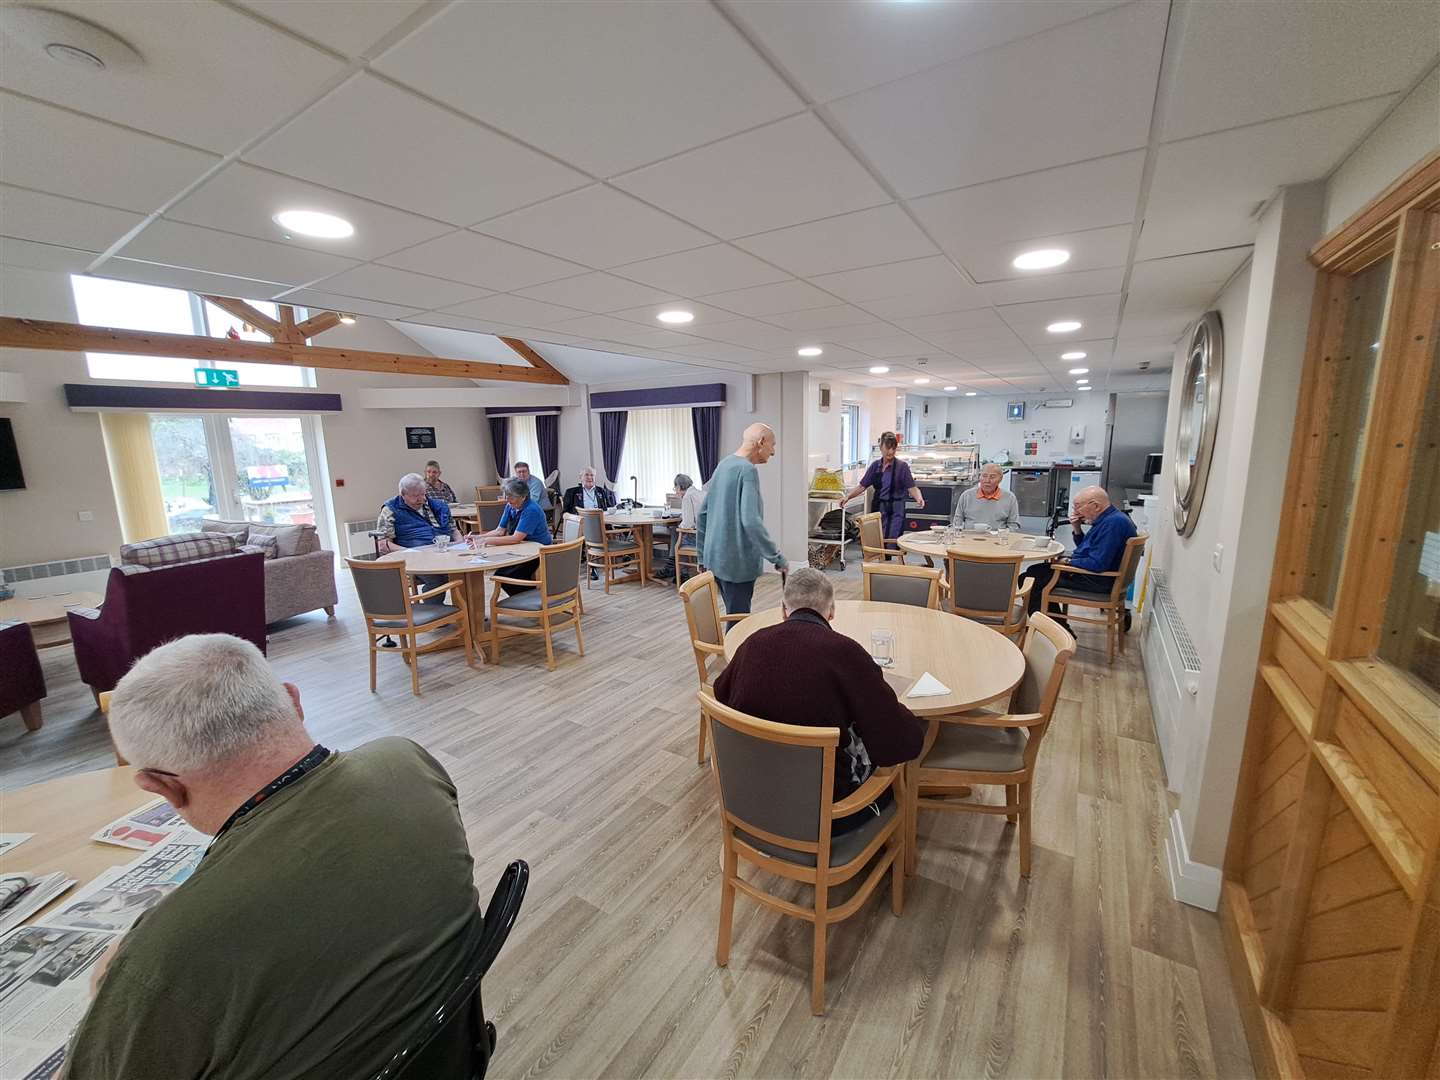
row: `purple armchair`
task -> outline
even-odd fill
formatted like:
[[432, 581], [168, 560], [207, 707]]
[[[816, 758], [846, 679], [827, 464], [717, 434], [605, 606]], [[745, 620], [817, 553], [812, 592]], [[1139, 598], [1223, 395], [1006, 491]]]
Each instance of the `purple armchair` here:
[[37, 651], [29, 625], [23, 622], [0, 623], [0, 718], [19, 711], [27, 729], [33, 731], [41, 728], [43, 721], [39, 702], [47, 695], [46, 687]]
[[224, 633], [244, 638], [265, 651], [265, 605], [264, 556], [256, 552], [146, 569], [140, 566], [124, 566], [111, 569], [102, 609], [67, 613], [79, 675], [96, 696], [112, 689], [133, 663], [160, 644], [189, 634]]

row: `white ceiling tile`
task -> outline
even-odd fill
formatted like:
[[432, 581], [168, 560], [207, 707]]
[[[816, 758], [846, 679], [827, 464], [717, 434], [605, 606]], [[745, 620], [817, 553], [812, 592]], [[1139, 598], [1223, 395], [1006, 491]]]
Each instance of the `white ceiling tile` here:
[[579, 310], [515, 295], [498, 294], [468, 302], [446, 309], [450, 313], [493, 322], [505, 322], [537, 326], [543, 326], [579, 317], [585, 313]]
[[[0, 155], [0, 182], [33, 188], [53, 194], [145, 213], [152, 212], [190, 185], [220, 160], [215, 155], [6, 93], [0, 93], [0, 127], [4, 136], [4, 153]], [[125, 162], [124, 168], [96, 168], [96, 162]]]
[[578, 274], [583, 268], [567, 261], [472, 232], [460, 231], [438, 238], [378, 260], [384, 264], [478, 286], [495, 291], [511, 291]]
[[897, 332], [896, 327], [887, 322], [871, 321], [865, 323], [829, 329], [826, 332], [826, 339], [837, 343], [851, 345], [857, 342], [893, 337]]
[[296, 285], [309, 282], [355, 265], [356, 260], [281, 243], [255, 239], [172, 221], [160, 220], [151, 223], [118, 252], [124, 257], [214, 273]]
[[[1065, 371], [1072, 367], [1089, 367], [1093, 372], [1105, 366], [1113, 349], [1113, 340], [1103, 339], [1057, 342], [1049, 344], [1039, 344], [1034, 347], [1033, 352], [1046, 366], [1058, 371]], [[1086, 357], [1080, 360], [1066, 361], [1060, 359], [1062, 353], [1075, 351], [1086, 352]]]
[[1435, 62], [1440, 34], [1440, 20], [1434, 3], [1387, 0], [1326, 4], [1319, 8], [1307, 3], [1254, 3], [1249, 0], [1211, 0], [1187, 7], [1175, 82], [1166, 119], [1165, 138], [1172, 140], [1404, 90]]
[[842, 7], [805, 0], [736, 0], [728, 5], [816, 101], [825, 101], [883, 83], [1113, 7], [1120, 0], [1028, 0], [1024, 4], [1006, 0], [974, 0], [964, 3], [922, 3], [899, 8], [889, 3], [849, 3]]
[[761, 317], [772, 314], [829, 306], [836, 302], [834, 297], [805, 282], [793, 280], [778, 283], [718, 293], [703, 297], [707, 302], [742, 315]]
[[80, 273], [93, 262], [98, 253], [15, 238], [0, 236], [0, 265], [67, 273]]
[[[1111, 336], [1115, 333], [1120, 296], [1116, 295], [1100, 296], [1010, 305], [999, 309], [1000, 316], [1027, 344], [1050, 347], [1057, 344], [1064, 345], [1070, 340]], [[1051, 334], [1044, 328], [1049, 324], [1063, 320], [1079, 320], [1083, 324], [1080, 330], [1059, 334]]]
[[[694, 3], [655, 6], [612, 0], [534, 4], [457, 4], [378, 59], [378, 70], [603, 178], [793, 113], [802, 103], [711, 5]], [[477, 43], [496, 43], [477, 54]]]
[[236, 161], [226, 167], [165, 214], [167, 218], [261, 239], [280, 241], [288, 235], [273, 219], [274, 214], [287, 209], [318, 210], [345, 218], [356, 228], [349, 238], [330, 240], [293, 235], [285, 243], [365, 261], [452, 231], [449, 225]]
[[1117, 266], [1105, 269], [1040, 275], [988, 283], [981, 287], [991, 303], [1000, 305], [1114, 293], [1120, 290], [1124, 276], [1124, 266]]
[[802, 277], [841, 271], [933, 255], [937, 250], [898, 206], [892, 204], [749, 237], [735, 242], [741, 247]]
[[714, 238], [625, 194], [602, 185], [594, 185], [480, 224], [480, 231], [600, 269], [712, 244]]
[[581, 186], [584, 176], [523, 146], [368, 74], [352, 79], [244, 156], [247, 161], [447, 222], [467, 225]]
[[318, 310], [331, 310], [386, 319], [397, 319], [416, 314], [419, 309], [412, 307], [353, 297], [343, 296], [311, 289], [299, 289], [284, 293], [283, 302]]
[[762, 232], [890, 202], [884, 190], [813, 114], [805, 113], [686, 153], [616, 179], [614, 184], [711, 232], [726, 239]]
[[1214, 299], [1223, 285], [1249, 256], [1252, 248], [1241, 247], [1138, 262], [1133, 265], [1126, 309], [1127, 314], [1136, 304], [1153, 304], [1189, 306], [1199, 307]]
[[658, 303], [675, 298], [673, 293], [636, 283], [608, 274], [595, 272], [552, 282], [516, 291], [519, 295], [594, 313], [607, 313], [644, 304]]
[[1013, 332], [1007, 328], [1002, 331], [984, 330], [931, 332], [920, 335], [924, 340], [935, 346], [971, 362], [978, 362], [987, 358], [1011, 357], [1031, 362], [1033, 358], [1029, 347], [1020, 342]]
[[[1013, 257], [1021, 251], [1036, 247], [1059, 247], [1072, 251], [1072, 258], [1064, 265], [1067, 272], [1123, 267], [1127, 263], [1134, 227], [1131, 223], [1079, 232], [1059, 234], [1036, 238], [1020, 243], [1010, 242], [972, 251], [960, 261], [977, 280], [984, 283], [1015, 278], [1017, 273], [1012, 264]], [[1046, 272], [1036, 272], [1033, 276], [1043, 277]]]
[[738, 363], [757, 364], [762, 363], [770, 356], [766, 351], [720, 342], [708, 341], [700, 344], [678, 347], [675, 352], [692, 358], [697, 357], [727, 363]]
[[424, 309], [447, 307], [486, 295], [484, 290], [468, 285], [374, 264], [366, 264], [323, 281], [322, 291], [347, 296], [354, 296]]
[[797, 340], [797, 333], [751, 320], [738, 320], [734, 322], [708, 325], [695, 330], [698, 337], [769, 351], [789, 346]]
[[120, 258], [107, 259], [95, 272], [94, 276], [117, 279], [182, 289], [201, 294], [212, 294], [251, 300], [269, 300], [288, 289], [287, 285]]
[[862, 306], [879, 318], [895, 320], [950, 313], [959, 310], [973, 310], [969, 291], [959, 295], [949, 290], [916, 292], [901, 296], [863, 302]]
[[915, 294], [951, 296], [957, 310], [966, 306], [983, 307], [986, 303], [984, 295], [958, 272], [950, 261], [941, 255], [819, 276], [812, 279], [814, 284], [853, 303], [860, 303]]
[[905, 198], [1143, 147], [1147, 140], [1169, 4], [1143, 0], [834, 102], [829, 108], [863, 153]]
[[787, 329], [799, 331], [810, 331], [868, 324], [873, 322], [872, 316], [859, 308], [849, 305], [838, 305], [830, 307], [804, 310], [767, 316], [765, 321]]
[[897, 334], [888, 338], [869, 340], [853, 343], [852, 347], [857, 351], [873, 358], [882, 359], [908, 356], [927, 355], [933, 350], [923, 341], [909, 334]]
[[349, 57], [359, 57], [424, 5], [425, 0], [313, 0], [297, 3], [292, 0], [235, 0], [242, 6], [275, 23]]
[[143, 65], [109, 67], [103, 74], [88, 77], [0, 34], [0, 86], [109, 120], [220, 153], [229, 153], [308, 101], [344, 70], [341, 61], [261, 24], [246, 15], [217, 3], [190, 3], [179, 9], [168, 0], [74, 0], [63, 5], [66, 12], [96, 24], [125, 40], [143, 56]]
[[1158, 155], [1136, 257], [1142, 259], [1248, 244], [1255, 240], [1255, 212], [1279, 187], [1324, 177], [1394, 102], [1389, 98], [1362, 102], [1163, 145]]
[[1131, 311], [1127, 305], [1122, 328], [1123, 333], [1134, 338], [1158, 338], [1174, 342], [1201, 311], [1189, 307], [1181, 308], [1157, 309], [1146, 311]]
[[0, 186], [0, 235], [78, 249], [103, 251], [143, 220], [142, 215], [18, 188]]
[[588, 315], [555, 323], [554, 328], [560, 332], [598, 340], [604, 340], [656, 347], [675, 347], [697, 344], [695, 337], [658, 328], [652, 329], [633, 322], [606, 315]]
[[907, 331], [924, 334], [947, 331], [1006, 331], [1008, 328], [993, 309], [982, 308], [970, 310], [896, 319], [897, 324]]
[[633, 263], [617, 269], [616, 273], [630, 279], [684, 296], [697, 296], [786, 280], [786, 274], [729, 245], [717, 244], [712, 246]]

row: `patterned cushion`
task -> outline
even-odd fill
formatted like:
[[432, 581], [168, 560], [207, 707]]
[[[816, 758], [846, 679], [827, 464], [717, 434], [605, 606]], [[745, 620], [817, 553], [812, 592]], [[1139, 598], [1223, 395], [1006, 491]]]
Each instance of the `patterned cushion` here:
[[251, 526], [248, 522], [231, 522], [218, 519], [204, 518], [201, 522], [201, 531], [208, 533], [221, 533], [231, 535], [237, 538], [237, 541], [243, 544]]
[[251, 532], [246, 542], [241, 545], [239, 551], [260, 551], [268, 561], [277, 558], [279, 551], [279, 538], [273, 534]]
[[121, 546], [121, 563], [153, 567], [196, 561], [234, 553], [238, 546], [236, 538], [227, 534], [193, 532], [172, 535]]
[[260, 543], [259, 536], [273, 536], [278, 542], [277, 557], [286, 558], [319, 549], [318, 533], [313, 525], [297, 524], [263, 524], [255, 523], [248, 526], [248, 540], [242, 542], [253, 544]]

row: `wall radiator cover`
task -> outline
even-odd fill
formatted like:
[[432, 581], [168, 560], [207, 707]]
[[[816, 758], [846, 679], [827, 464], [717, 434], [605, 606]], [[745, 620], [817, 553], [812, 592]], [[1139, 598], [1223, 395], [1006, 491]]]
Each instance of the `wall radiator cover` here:
[[1142, 640], [1142, 654], [1154, 722], [1169, 789], [1179, 794], [1188, 754], [1201, 669], [1200, 657], [1175, 604], [1162, 570], [1152, 570], [1148, 621]]
[[112, 561], [108, 553], [76, 558], [0, 567], [0, 578], [21, 597], [47, 596], [77, 591], [90, 591], [103, 593]]
[[373, 558], [375, 551], [374, 541], [368, 534], [377, 528], [377, 519], [368, 519], [344, 522], [343, 527], [347, 552], [350, 558]]

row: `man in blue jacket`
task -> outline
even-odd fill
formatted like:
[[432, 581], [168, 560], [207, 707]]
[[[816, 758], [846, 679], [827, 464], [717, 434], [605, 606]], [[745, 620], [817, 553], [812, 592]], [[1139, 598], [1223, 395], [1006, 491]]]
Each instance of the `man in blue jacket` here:
[[[1105, 489], [1098, 486], [1090, 486], [1081, 490], [1075, 497], [1071, 521], [1075, 548], [1070, 555], [1057, 561], [1097, 573], [1108, 573], [1119, 570], [1127, 542], [1137, 534], [1136, 526], [1127, 515], [1113, 506]], [[1057, 571], [1049, 563], [1041, 563], [1027, 569], [1022, 576], [1033, 580], [1028, 607], [1031, 614], [1040, 610], [1044, 588]], [[1107, 594], [1114, 584], [1111, 579], [1089, 577], [1084, 575], [1068, 575], [1064, 581], [1064, 587]], [[1081, 522], [1090, 523], [1089, 533], [1081, 532]]]
[[[432, 544], [438, 535], [449, 535], [452, 540], [460, 540], [460, 534], [452, 519], [449, 507], [445, 501], [429, 496], [424, 477], [411, 472], [400, 479], [398, 495], [383, 504], [377, 517], [378, 548], [381, 555], [399, 548], [417, 548]], [[429, 589], [449, 579], [444, 575], [416, 575], [423, 588]], [[422, 603], [444, 603], [444, 595], [435, 595]]]

